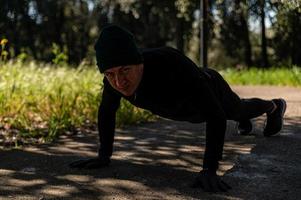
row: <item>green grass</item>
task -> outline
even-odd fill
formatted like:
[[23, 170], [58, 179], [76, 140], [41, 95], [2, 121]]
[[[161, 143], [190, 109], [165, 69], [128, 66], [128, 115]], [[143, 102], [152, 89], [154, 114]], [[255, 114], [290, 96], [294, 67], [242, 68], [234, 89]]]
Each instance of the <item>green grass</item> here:
[[[67, 131], [72, 131], [87, 125], [95, 125], [97, 120], [97, 113], [99, 104], [101, 100], [102, 82], [102, 76], [95, 67], [82, 66], [78, 68], [62, 67], [57, 67], [52, 65], [38, 64], [33, 62], [26, 64], [9, 62], [5, 64], [0, 63], [0, 143], [2, 137], [12, 137], [24, 139], [41, 138], [45, 141], [50, 141], [56, 138], [59, 134], [63, 134]], [[273, 68], [266, 70], [261, 70], [253, 68], [239, 71], [232, 69], [228, 69], [220, 71], [225, 78], [230, 84], [243, 85], [250, 84], [263, 85], [274, 85], [297, 86], [301, 86], [301, 68], [294, 67], [289, 69], [283, 68]], [[123, 100], [117, 114], [117, 126], [132, 124], [154, 119], [155, 117], [149, 112], [136, 108]]]
[[[48, 142], [55, 138], [60, 134], [68, 130], [71, 131], [88, 124], [95, 124], [97, 120], [97, 113], [99, 104], [101, 100], [102, 76], [98, 71], [96, 67], [80, 67], [76, 69], [67, 67], [60, 67], [31, 63], [24, 65], [20, 63], [12, 63], [0, 64], [0, 133], [11, 135], [11, 133], [16, 133], [15, 137], [23, 138], [42, 138]], [[154, 117], [150, 113], [133, 107], [128, 103], [123, 100], [117, 115], [117, 126], [121, 126], [148, 120]]]
[[290, 68], [272, 68], [264, 70], [264, 69], [253, 68], [240, 70], [239, 71], [234, 69], [229, 68], [224, 70], [219, 71], [223, 76], [230, 84], [237, 85], [266, 85], [289, 86], [293, 86], [297, 87], [301, 86], [301, 68], [299, 67], [294, 67]]

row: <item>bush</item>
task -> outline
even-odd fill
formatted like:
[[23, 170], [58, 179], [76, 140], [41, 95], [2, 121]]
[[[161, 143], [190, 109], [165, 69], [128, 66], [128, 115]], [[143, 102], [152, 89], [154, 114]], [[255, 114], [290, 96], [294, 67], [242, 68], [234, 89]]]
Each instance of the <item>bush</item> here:
[[[0, 128], [5, 132], [17, 132], [17, 137], [26, 138], [41, 138], [50, 141], [65, 131], [72, 131], [79, 127], [89, 124], [96, 124], [98, 107], [101, 100], [102, 76], [95, 67], [81, 67], [76, 69], [67, 67], [57, 67], [50, 65], [43, 65], [32, 62], [25, 66], [20, 62], [13, 63], [9, 62], [0, 67], [1, 80], [0, 83]], [[150, 119], [152, 115], [149, 113], [136, 108], [123, 101], [117, 115], [117, 125], [120, 126], [127, 124], [143, 121]]]

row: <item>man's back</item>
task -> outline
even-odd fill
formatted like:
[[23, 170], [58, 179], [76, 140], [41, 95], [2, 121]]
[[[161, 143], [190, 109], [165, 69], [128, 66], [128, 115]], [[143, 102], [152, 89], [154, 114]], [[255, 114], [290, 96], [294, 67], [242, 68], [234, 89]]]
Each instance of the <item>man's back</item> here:
[[200, 85], [203, 84], [206, 78], [199, 68], [188, 58], [182, 54], [177, 50], [170, 47], [163, 47], [159, 48], [142, 50], [144, 70], [142, 79], [135, 93], [131, 96], [125, 96], [112, 88], [106, 79], [104, 79], [105, 90], [108, 90], [117, 96], [123, 97], [129, 101], [135, 106], [149, 110], [155, 114], [172, 119], [199, 122], [204, 120], [200, 114], [202, 109], [201, 107], [200, 98], [209, 98], [205, 92], [201, 94]]

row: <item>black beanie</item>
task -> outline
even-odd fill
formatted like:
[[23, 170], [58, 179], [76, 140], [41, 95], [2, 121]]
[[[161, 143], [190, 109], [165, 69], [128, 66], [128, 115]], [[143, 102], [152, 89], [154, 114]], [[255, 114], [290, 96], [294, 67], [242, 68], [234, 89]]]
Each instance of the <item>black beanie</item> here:
[[143, 58], [136, 45], [133, 34], [126, 30], [116, 25], [110, 25], [103, 28], [97, 41], [95, 45], [96, 57], [98, 67], [101, 73], [110, 68], [116, 67], [118, 66], [134, 64], [139, 64], [143, 62]]

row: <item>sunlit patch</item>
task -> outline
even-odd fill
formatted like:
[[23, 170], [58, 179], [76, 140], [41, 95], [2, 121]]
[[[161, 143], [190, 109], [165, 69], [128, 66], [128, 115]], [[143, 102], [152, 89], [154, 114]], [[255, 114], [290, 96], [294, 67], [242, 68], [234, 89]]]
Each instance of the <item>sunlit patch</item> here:
[[18, 185], [24, 187], [39, 185], [46, 184], [46, 181], [42, 179], [37, 179], [25, 180], [13, 178], [10, 178], [7, 182], [8, 185], [14, 186]]
[[250, 154], [251, 150], [255, 145], [256, 144], [244, 144], [244, 145], [232, 143], [231, 142], [227, 142], [225, 145], [224, 150], [225, 148], [225, 152], [230, 151], [232, 151], [239, 154]]
[[56, 186], [50, 185], [51, 186], [46, 186], [40, 191], [40, 195], [41, 194], [51, 195], [59, 197], [61, 196], [65, 197], [73, 195], [71, 194], [79, 191], [78, 190], [77, 188], [73, 186], [61, 185]]
[[67, 175], [63, 176], [57, 176], [56, 178], [64, 180], [67, 180], [75, 182], [79, 182], [84, 183], [89, 182], [93, 179], [91, 177], [84, 175]]
[[115, 140], [119, 141], [118, 140], [126, 141], [127, 140], [135, 140], [135, 138], [130, 136], [116, 136], [115, 139]]
[[162, 156], [175, 156], [176, 154], [176, 152], [167, 151], [161, 150], [153, 150], [152, 152], [156, 154], [160, 154]]
[[223, 176], [224, 174], [235, 166], [233, 162], [225, 161], [220, 161], [220, 165], [218, 170], [217, 173], [218, 175]]
[[194, 145], [181, 145], [181, 146], [178, 150], [182, 152], [189, 153], [199, 153], [203, 152], [202, 148], [198, 146]]
[[11, 175], [15, 173], [15, 171], [14, 170], [0, 169], [0, 175], [2, 176], [7, 175]]
[[97, 180], [95, 181], [95, 185], [97, 185], [103, 189], [103, 191], [108, 191], [112, 190], [119, 191], [129, 190], [130, 191], [136, 191], [147, 190], [151, 189], [144, 184], [143, 185], [143, 181], [141, 182], [132, 181], [126, 180], [108, 179], [100, 179], [102, 180]]

